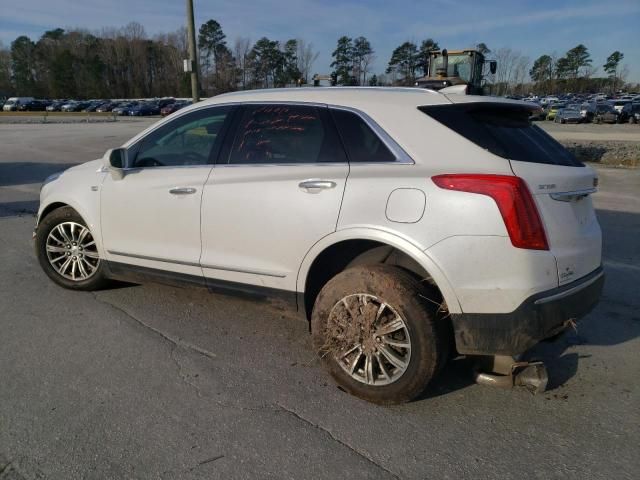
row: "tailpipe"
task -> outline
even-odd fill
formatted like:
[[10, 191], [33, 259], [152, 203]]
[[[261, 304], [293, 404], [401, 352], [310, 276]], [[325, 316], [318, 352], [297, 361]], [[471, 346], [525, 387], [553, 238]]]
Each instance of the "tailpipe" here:
[[514, 357], [502, 356], [493, 356], [481, 358], [474, 369], [474, 381], [479, 384], [495, 387], [508, 389], [516, 387], [523, 387], [533, 394], [541, 393], [546, 390], [548, 382], [548, 375], [545, 365], [540, 361], [529, 362], [517, 361]]

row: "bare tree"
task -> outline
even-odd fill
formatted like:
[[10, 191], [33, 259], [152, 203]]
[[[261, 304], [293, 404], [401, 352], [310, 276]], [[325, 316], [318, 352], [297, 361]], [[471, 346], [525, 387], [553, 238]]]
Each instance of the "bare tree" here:
[[501, 48], [494, 52], [498, 65], [497, 71], [495, 77], [495, 94], [499, 95], [503, 95], [514, 92], [524, 84], [529, 68], [530, 61], [529, 57], [523, 56], [520, 51], [515, 51], [509, 48]]
[[297, 53], [297, 67], [300, 72], [305, 83], [309, 82], [313, 65], [319, 56], [319, 52], [313, 50], [313, 43], [308, 43], [302, 39], [297, 39], [298, 52]]
[[236, 68], [238, 76], [236, 83], [240, 85], [242, 89], [246, 89], [249, 83], [250, 77], [248, 54], [251, 50], [251, 39], [244, 37], [237, 37], [234, 43], [234, 52]]

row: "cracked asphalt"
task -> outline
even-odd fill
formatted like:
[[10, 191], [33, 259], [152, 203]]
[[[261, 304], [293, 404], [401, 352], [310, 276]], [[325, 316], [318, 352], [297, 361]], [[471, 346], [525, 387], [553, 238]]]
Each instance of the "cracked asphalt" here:
[[498, 390], [472, 384], [467, 363], [462, 358], [451, 363], [424, 398], [404, 406], [379, 407], [360, 401], [335, 388], [311, 351], [307, 325], [274, 306], [187, 288], [120, 284], [111, 289], [93, 293], [73, 292], [56, 287], [39, 269], [30, 240], [39, 185], [44, 177], [65, 167], [100, 156], [108, 147], [117, 146], [149, 123], [145, 121], [107, 124], [0, 125], [0, 446], [0, 479], [146, 479], [249, 478], [272, 479], [398, 478], [417, 479], [576, 478], [629, 479], [638, 477], [640, 434], [640, 312], [640, 170], [599, 169], [602, 190], [594, 197], [605, 236], [604, 256], [607, 279], [604, 297], [597, 309], [579, 324], [578, 330], [534, 349], [530, 356], [543, 359], [549, 368], [550, 390], [536, 397], [523, 390]]

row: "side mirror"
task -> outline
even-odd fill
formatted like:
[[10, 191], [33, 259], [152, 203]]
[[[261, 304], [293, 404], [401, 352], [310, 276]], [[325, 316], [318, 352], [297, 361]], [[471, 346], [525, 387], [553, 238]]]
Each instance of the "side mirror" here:
[[111, 149], [106, 152], [103, 158], [104, 165], [108, 168], [111, 173], [114, 180], [121, 180], [124, 176], [124, 170], [127, 164], [127, 150], [123, 148], [118, 148], [114, 149]]
[[489, 67], [491, 75], [492, 74], [496, 74], [497, 70], [497, 61], [494, 60], [489, 62]]

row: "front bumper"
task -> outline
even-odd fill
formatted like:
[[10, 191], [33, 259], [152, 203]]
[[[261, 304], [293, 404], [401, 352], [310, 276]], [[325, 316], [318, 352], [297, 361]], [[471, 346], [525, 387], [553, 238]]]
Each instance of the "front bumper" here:
[[530, 297], [511, 313], [489, 314], [464, 313], [451, 315], [455, 335], [456, 347], [460, 354], [489, 355], [517, 355], [524, 352], [542, 340], [554, 336], [566, 329], [572, 321], [576, 321], [590, 312], [599, 301], [604, 283], [604, 273], [601, 266], [589, 275], [568, 285], [537, 294]]

